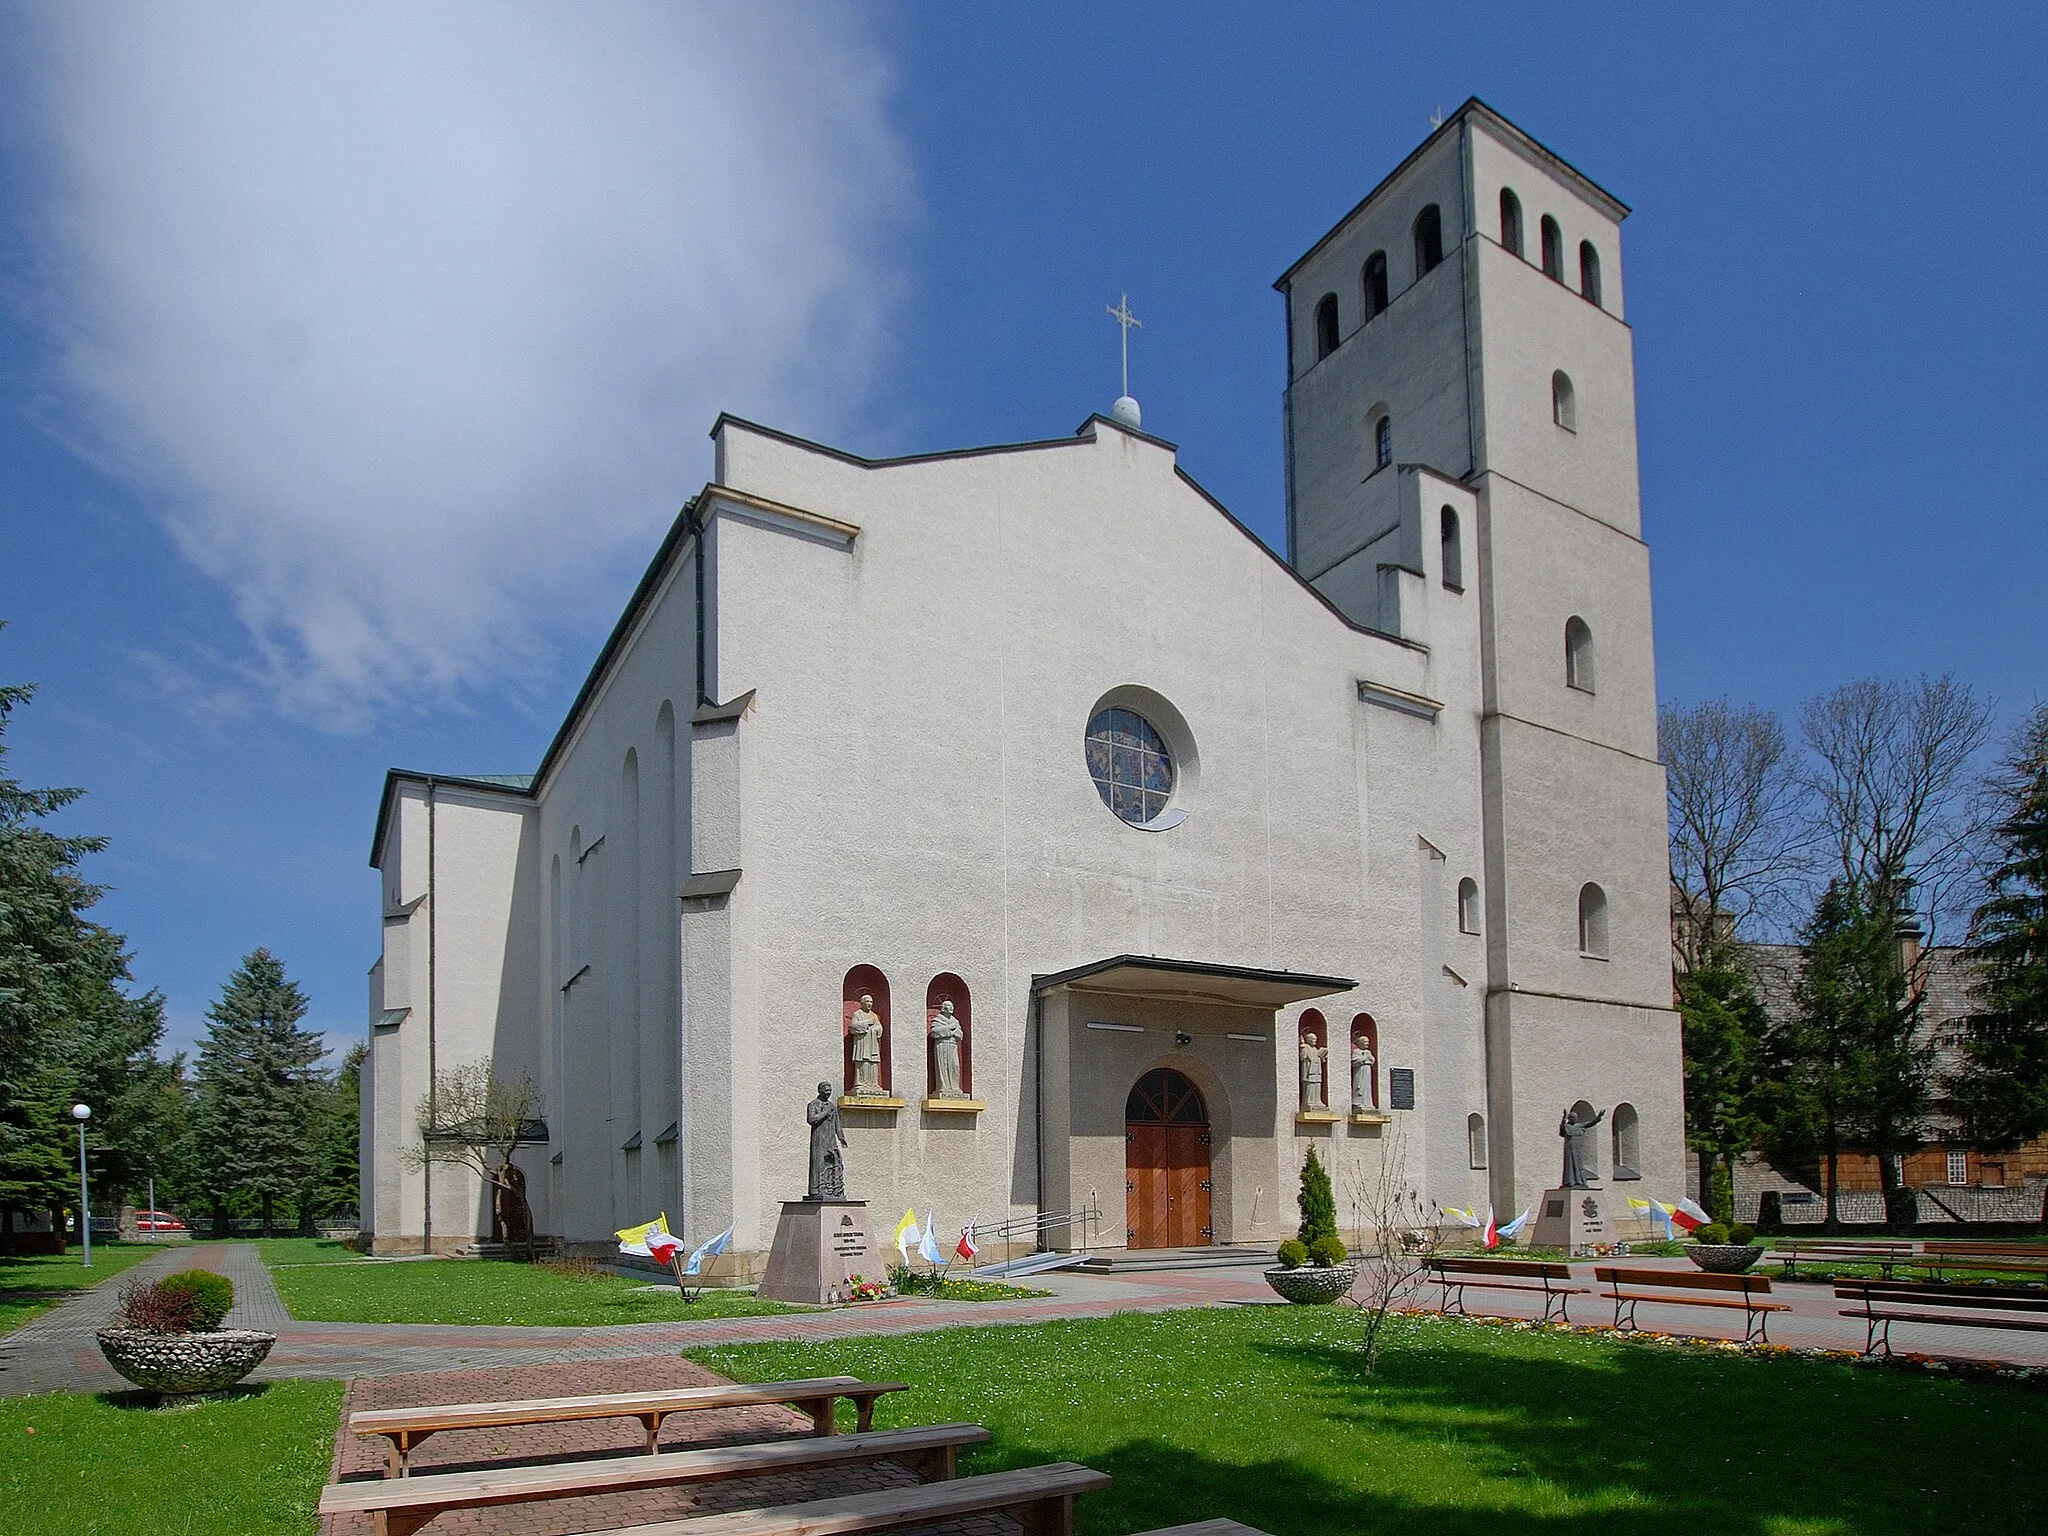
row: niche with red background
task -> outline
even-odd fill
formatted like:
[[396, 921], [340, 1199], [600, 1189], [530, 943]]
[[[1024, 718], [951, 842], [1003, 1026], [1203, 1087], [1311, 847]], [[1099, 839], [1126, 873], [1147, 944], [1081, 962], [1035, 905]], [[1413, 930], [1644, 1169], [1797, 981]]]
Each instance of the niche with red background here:
[[941, 1002], [950, 1001], [962, 1034], [960, 1045], [960, 1098], [973, 1098], [971, 1000], [969, 990], [963, 979], [952, 973], [940, 973], [928, 984], [925, 1010], [926, 1030], [926, 1094], [935, 1096], [939, 1090], [935, 1044], [930, 1037], [930, 1022], [939, 1012]]
[[[1311, 1008], [1304, 1011], [1298, 1023], [1298, 1045], [1311, 1043], [1326, 1048], [1322, 1081], [1322, 1100], [1314, 1105], [1301, 1105], [1305, 1109], [1324, 1110], [1329, 1105], [1329, 1084], [1333, 1061], [1327, 1052], [1330, 1036], [1326, 1018], [1319, 1010]], [[1298, 1101], [1302, 1091], [1301, 1060], [1297, 1049], [1295, 1093]]]
[[[1355, 1016], [1351, 1025], [1350, 1036], [1354, 1046], [1361, 1042], [1372, 1055], [1373, 1062], [1370, 1072], [1370, 1086], [1371, 1094], [1368, 1108], [1377, 1111], [1380, 1107], [1380, 1046], [1376, 1022], [1371, 1015], [1362, 1013]], [[1348, 1100], [1351, 1095], [1351, 1068], [1348, 1050], [1344, 1066], [1347, 1083], [1346, 1094]]]
[[886, 1095], [892, 1092], [892, 1042], [889, 983], [884, 973], [877, 967], [863, 964], [851, 968], [845, 975], [842, 992], [842, 1042], [844, 1094], [857, 1094], [851, 1021], [863, 995], [871, 996], [873, 1009], [883, 1026], [879, 1047], [878, 1080], [881, 1092]]

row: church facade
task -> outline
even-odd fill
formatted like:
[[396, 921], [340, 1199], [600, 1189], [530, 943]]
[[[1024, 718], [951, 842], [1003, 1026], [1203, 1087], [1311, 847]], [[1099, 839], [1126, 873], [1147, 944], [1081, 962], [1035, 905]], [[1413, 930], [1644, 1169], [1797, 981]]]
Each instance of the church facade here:
[[1562, 1114], [1599, 1113], [1597, 1174], [1618, 1193], [1683, 1193], [1680, 1036], [1671, 998], [1664, 799], [1618, 228], [1628, 209], [1478, 101], [1467, 102], [1280, 280], [1288, 328], [1286, 558], [1253, 538], [1123, 408], [1057, 440], [871, 461], [727, 416], [714, 425], [715, 474], [670, 530], [535, 775], [389, 774], [374, 833], [384, 921], [364, 1090], [363, 1220], [381, 1252], [458, 1247], [492, 1231], [474, 1176], [406, 1160], [433, 1075], [482, 1059], [540, 1089], [539, 1119], [520, 1157], [538, 1231], [588, 1245], [662, 1210], [687, 1241], [731, 1227], [738, 1268], [766, 1251], [781, 1202], [806, 1190], [805, 1106], [824, 1084], [842, 1108], [847, 1192], [890, 1218], [909, 1205], [947, 1229], [1048, 1220], [1051, 1245], [1166, 1247], [1269, 1241], [1292, 1232], [1297, 1171], [1311, 1145], [1333, 1170], [1343, 1225], [1390, 1158], [1426, 1204], [1518, 1214], [1558, 1179]]

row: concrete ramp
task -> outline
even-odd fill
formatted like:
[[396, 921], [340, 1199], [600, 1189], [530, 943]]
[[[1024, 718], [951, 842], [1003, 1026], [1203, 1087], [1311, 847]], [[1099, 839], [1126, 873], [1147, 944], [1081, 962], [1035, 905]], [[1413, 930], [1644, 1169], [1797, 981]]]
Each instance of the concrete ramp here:
[[1078, 1266], [1087, 1262], [1089, 1254], [1043, 1251], [1031, 1253], [999, 1264], [979, 1267], [972, 1272], [971, 1278], [1008, 1279]]

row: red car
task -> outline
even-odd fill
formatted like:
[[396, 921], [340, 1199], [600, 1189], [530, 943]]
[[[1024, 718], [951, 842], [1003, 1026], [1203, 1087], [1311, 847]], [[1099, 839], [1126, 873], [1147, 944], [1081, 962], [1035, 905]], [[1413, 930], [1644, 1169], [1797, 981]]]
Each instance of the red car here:
[[183, 1232], [188, 1230], [185, 1224], [170, 1213], [162, 1211], [144, 1210], [136, 1212], [136, 1229], [142, 1232]]

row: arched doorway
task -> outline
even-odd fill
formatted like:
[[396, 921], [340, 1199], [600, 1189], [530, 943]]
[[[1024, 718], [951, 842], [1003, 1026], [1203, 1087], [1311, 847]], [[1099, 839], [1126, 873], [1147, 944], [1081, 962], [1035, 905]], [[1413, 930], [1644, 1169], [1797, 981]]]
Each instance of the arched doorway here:
[[1126, 1167], [1127, 1245], [1133, 1248], [1195, 1247], [1212, 1243], [1209, 1115], [1200, 1092], [1186, 1076], [1167, 1067], [1147, 1071], [1132, 1088], [1126, 1105]]

